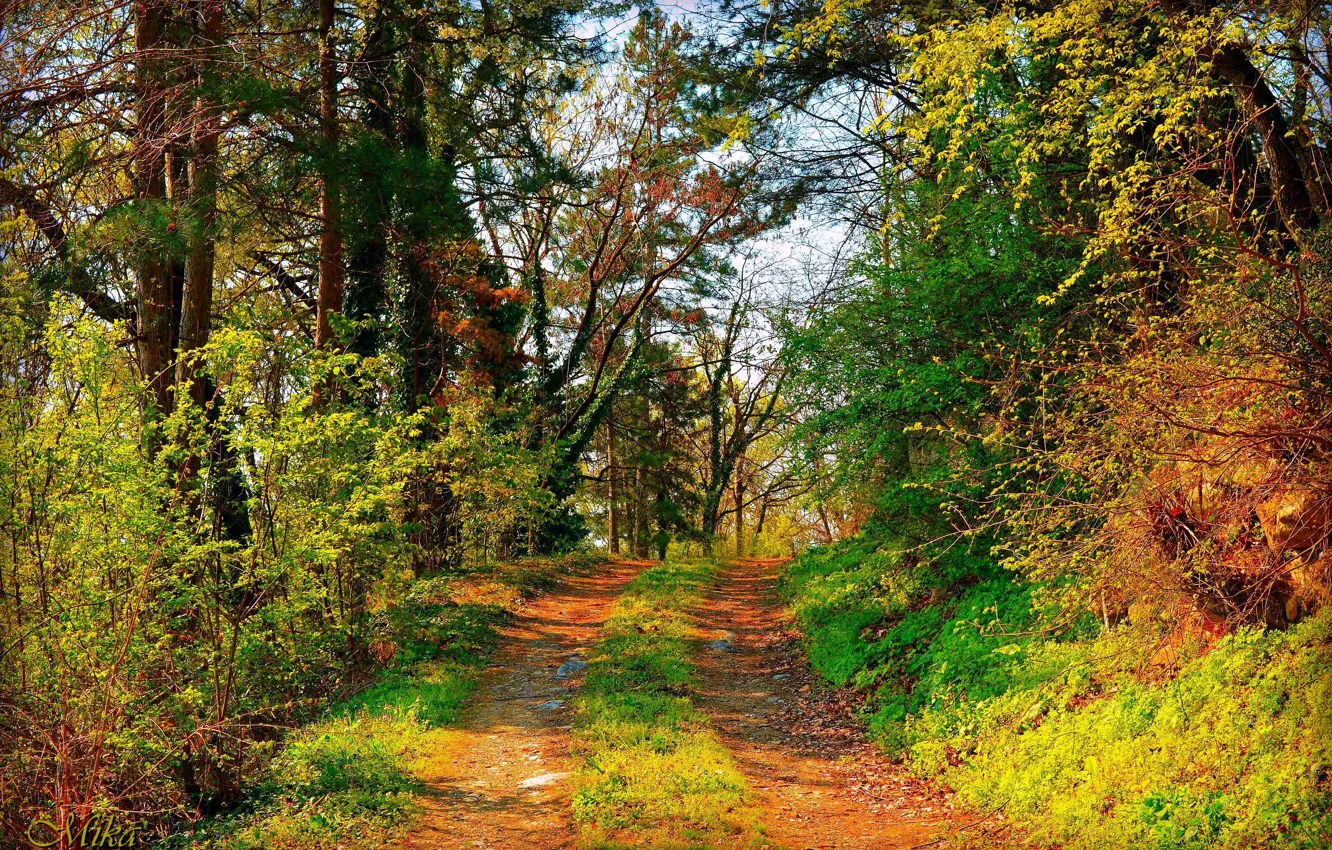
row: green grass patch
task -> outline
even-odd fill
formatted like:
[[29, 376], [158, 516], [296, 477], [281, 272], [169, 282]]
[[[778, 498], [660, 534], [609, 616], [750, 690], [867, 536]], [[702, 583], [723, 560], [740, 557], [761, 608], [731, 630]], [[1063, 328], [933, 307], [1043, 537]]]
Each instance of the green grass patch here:
[[451, 730], [475, 687], [479, 671], [498, 638], [498, 628], [527, 594], [555, 583], [559, 576], [587, 566], [588, 557], [533, 560], [411, 582], [375, 612], [373, 630], [378, 651], [392, 654], [369, 687], [331, 703], [320, 718], [290, 732], [264, 761], [261, 776], [243, 809], [200, 823], [193, 831], [172, 836], [161, 845], [168, 850], [369, 850], [399, 843], [419, 809], [415, 801], [432, 769], [431, 756], [447, 751]]
[[806, 555], [791, 566], [785, 586], [816, 668], [832, 682], [857, 686], [867, 694], [865, 717], [875, 741], [923, 775], [941, 777], [976, 812], [1001, 811], [1024, 831], [1031, 846], [1087, 850], [1177, 850], [1332, 847], [1332, 608], [1286, 632], [1244, 630], [1207, 649], [1201, 644], [1179, 646], [1184, 662], [1173, 672], [1149, 663], [1164, 638], [1164, 623], [1128, 621], [1104, 632], [1085, 621], [1048, 632], [1051, 592], [998, 572], [931, 589], [929, 574], [903, 568], [900, 559], [863, 539]]
[[576, 751], [584, 760], [576, 782], [572, 808], [585, 846], [675, 848], [755, 846], [760, 833], [747, 782], [689, 697], [693, 670], [689, 655], [697, 636], [688, 612], [714, 577], [714, 565], [702, 562], [668, 563], [648, 569], [634, 580], [617, 603], [591, 661], [586, 682], [576, 702], [574, 737]]

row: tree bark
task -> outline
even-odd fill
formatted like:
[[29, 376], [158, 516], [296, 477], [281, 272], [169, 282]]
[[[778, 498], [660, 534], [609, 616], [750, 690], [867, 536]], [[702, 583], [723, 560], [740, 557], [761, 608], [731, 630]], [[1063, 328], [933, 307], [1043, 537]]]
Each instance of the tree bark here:
[[[145, 0], [135, 5], [135, 63], [136, 133], [133, 153], [135, 193], [145, 206], [163, 205], [167, 195], [167, 173], [165, 127], [166, 119], [165, 105], [166, 91], [163, 31], [167, 6], [165, 0]], [[157, 245], [145, 246], [136, 271], [137, 324], [136, 345], [141, 376], [147, 384], [150, 394], [149, 403], [163, 416], [170, 408], [171, 371], [172, 265]]]
[[763, 495], [756, 520], [755, 527], [752, 537], [753, 544], [750, 552], [757, 551], [759, 540], [763, 530], [769, 505], [770, 492]]
[[[1252, 62], [1242, 48], [1234, 44], [1218, 45], [1214, 43], [1205, 46], [1199, 53], [1210, 64], [1213, 75], [1233, 88], [1241, 111], [1259, 132], [1266, 160], [1268, 181], [1285, 229], [1293, 236], [1317, 228], [1321, 213], [1313, 203], [1313, 192], [1306, 179], [1297, 145], [1281, 106], [1261, 72]], [[1206, 15], [1218, 6], [1216, 0], [1166, 0], [1165, 7], [1177, 15], [1192, 13]]]
[[200, 31], [203, 50], [202, 67], [198, 80], [202, 90], [195, 102], [193, 152], [188, 165], [189, 199], [198, 224], [192, 229], [185, 269], [177, 352], [176, 382], [185, 387], [194, 404], [202, 407], [205, 401], [205, 382], [197, 379], [197, 367], [193, 353], [207, 344], [210, 335], [216, 249], [217, 187], [217, 160], [220, 129], [220, 108], [216, 101], [216, 53], [222, 41], [222, 0], [204, 0], [201, 9]]
[[744, 499], [745, 488], [738, 474], [734, 490], [735, 496], [736, 518], [736, 531], [735, 552], [737, 560], [745, 558]]
[[620, 555], [619, 500], [619, 492], [618, 471], [616, 467], [616, 440], [613, 416], [609, 416], [606, 423], [607, 433], [607, 468], [608, 486], [608, 549], [610, 554], [616, 556]]
[[636, 558], [646, 559], [648, 555], [649, 518], [646, 500], [646, 477], [642, 466], [635, 468], [635, 485], [634, 490], [635, 512], [635, 520], [633, 536], [633, 553]]
[[84, 267], [70, 258], [67, 232], [53, 210], [28, 187], [13, 182], [0, 175], [0, 205], [9, 206], [21, 211], [30, 218], [55, 253], [63, 271], [64, 281], [63, 290], [80, 299], [92, 313], [108, 323], [134, 318], [134, 311], [129, 304], [115, 301], [97, 286]]
[[1238, 46], [1229, 45], [1209, 51], [1213, 69], [1234, 87], [1238, 99], [1246, 115], [1258, 130], [1262, 142], [1273, 192], [1284, 223], [1297, 233], [1317, 228], [1320, 216], [1314, 205], [1305, 177], [1296, 143], [1289, 131], [1289, 126], [1273, 93], [1260, 72]]
[[320, 237], [319, 242], [317, 312], [315, 343], [317, 349], [326, 350], [334, 345], [332, 316], [343, 311], [343, 286], [340, 187], [337, 173], [339, 138], [338, 115], [338, 70], [332, 42], [335, 13], [334, 0], [320, 0], [319, 55], [320, 90], [320, 126], [322, 141], [322, 172], [320, 178]]

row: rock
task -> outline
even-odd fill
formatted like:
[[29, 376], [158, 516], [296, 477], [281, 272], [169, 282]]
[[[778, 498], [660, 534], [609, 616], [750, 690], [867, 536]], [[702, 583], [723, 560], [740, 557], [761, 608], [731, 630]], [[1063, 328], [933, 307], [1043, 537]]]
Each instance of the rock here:
[[542, 788], [562, 781], [568, 777], [570, 773], [564, 772], [552, 772], [528, 778], [518, 783], [518, 787], [525, 790], [530, 790]]
[[724, 631], [718, 639], [710, 642], [706, 645], [711, 649], [721, 652], [729, 652], [734, 650], [733, 643], [736, 636], [734, 632], [728, 631]]
[[1256, 511], [1269, 545], [1274, 551], [1310, 549], [1325, 541], [1332, 530], [1332, 501], [1326, 494], [1303, 490], [1286, 490], [1275, 494], [1258, 505]]
[[1297, 556], [1289, 562], [1288, 566], [1295, 593], [1306, 602], [1309, 610], [1317, 608], [1332, 601], [1332, 552], [1327, 552], [1316, 558]]
[[536, 707], [543, 710], [554, 710], [564, 706], [564, 700], [556, 699], [552, 699], [538, 704]]
[[789, 678], [789, 674], [785, 673], [778, 673], [780, 674], [775, 674], [771, 677], [775, 680], [785, 680]]
[[567, 678], [584, 670], [588, 667], [588, 663], [578, 658], [571, 658], [560, 665], [555, 672], [555, 678]]

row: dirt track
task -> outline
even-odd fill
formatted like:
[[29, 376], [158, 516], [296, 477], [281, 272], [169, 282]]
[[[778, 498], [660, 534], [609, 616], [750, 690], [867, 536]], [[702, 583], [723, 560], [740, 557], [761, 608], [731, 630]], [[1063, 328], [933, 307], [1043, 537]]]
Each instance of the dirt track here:
[[[708, 637], [694, 653], [698, 668], [697, 705], [712, 717], [718, 733], [758, 793], [764, 827], [774, 850], [881, 850], [943, 844], [941, 827], [956, 820], [944, 794], [889, 764], [864, 741], [862, 731], [836, 695], [820, 688], [798, 650], [795, 635], [774, 593], [779, 562], [750, 560], [725, 567], [696, 614]], [[403, 844], [410, 850], [560, 850], [576, 846], [568, 799], [570, 699], [583, 678], [575, 660], [586, 657], [616, 598], [630, 579], [648, 564], [616, 561], [597, 574], [571, 578], [554, 591], [532, 600], [505, 633], [504, 643], [484, 674], [468, 711], [445, 751], [432, 755], [424, 813]]]
[[558, 850], [574, 846], [565, 776], [572, 769], [569, 754], [570, 697], [583, 678], [580, 670], [557, 676], [561, 666], [573, 658], [585, 658], [621, 589], [645, 564], [619, 561], [594, 574], [570, 578], [553, 591], [533, 599], [505, 632], [503, 644], [485, 673], [456, 735], [451, 737], [448, 751], [435, 758], [423, 804], [426, 810], [403, 844], [411, 850]]
[[862, 729], [836, 695], [821, 690], [798, 649], [796, 635], [775, 593], [779, 561], [748, 560], [726, 566], [698, 614], [709, 638], [696, 654], [700, 689], [695, 702], [712, 717], [718, 732], [759, 794], [764, 826], [774, 845], [795, 850], [825, 848], [835, 850], [881, 850], [913, 847], [933, 842], [955, 818], [944, 794], [889, 763], [864, 740]]

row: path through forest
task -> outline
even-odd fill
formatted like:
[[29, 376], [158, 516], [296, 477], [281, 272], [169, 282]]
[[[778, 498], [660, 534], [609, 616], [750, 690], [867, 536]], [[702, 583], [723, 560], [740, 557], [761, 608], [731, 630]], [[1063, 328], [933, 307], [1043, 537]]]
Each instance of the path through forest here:
[[586, 656], [621, 589], [647, 564], [623, 561], [611, 563], [595, 572], [566, 579], [557, 588], [532, 600], [504, 633], [503, 644], [484, 674], [456, 736], [451, 736], [449, 749], [433, 758], [427, 772], [428, 791], [423, 800], [425, 812], [405, 841], [407, 850], [559, 850], [573, 846], [574, 831], [569, 816], [567, 778], [572, 770], [568, 734], [573, 691], [581, 682]]
[[[848, 708], [816, 684], [774, 591], [779, 562], [748, 560], [725, 567], [697, 615], [707, 639], [697, 647], [698, 689], [694, 701], [713, 718], [718, 734], [758, 793], [762, 820], [773, 846], [791, 850], [882, 850], [930, 844], [953, 815], [944, 795], [889, 764], [866, 743]], [[620, 591], [647, 564], [618, 561], [593, 574], [574, 577], [531, 602], [505, 633], [504, 643], [484, 675], [462, 724], [447, 750], [431, 758], [424, 815], [404, 842], [408, 850], [558, 850], [575, 846], [575, 832], [569, 816], [568, 776], [574, 768], [569, 755], [570, 699], [581, 680], [582, 664]]]
[[780, 561], [746, 560], [725, 567], [697, 615], [709, 638], [697, 654], [699, 690], [694, 701], [711, 716], [718, 732], [759, 795], [764, 827], [775, 845], [792, 850], [881, 850], [929, 845], [955, 817], [945, 794], [889, 762], [864, 739], [863, 729], [837, 693], [822, 689], [799, 650], [798, 635], [776, 593]]

